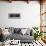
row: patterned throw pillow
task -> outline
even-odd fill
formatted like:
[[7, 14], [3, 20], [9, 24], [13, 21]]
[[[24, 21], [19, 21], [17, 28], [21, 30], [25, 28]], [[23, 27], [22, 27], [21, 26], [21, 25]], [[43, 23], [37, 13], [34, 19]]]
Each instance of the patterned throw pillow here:
[[9, 27], [8, 32], [12, 34], [14, 33], [14, 27]]
[[20, 33], [21, 29], [19, 28], [14, 28], [14, 33]]

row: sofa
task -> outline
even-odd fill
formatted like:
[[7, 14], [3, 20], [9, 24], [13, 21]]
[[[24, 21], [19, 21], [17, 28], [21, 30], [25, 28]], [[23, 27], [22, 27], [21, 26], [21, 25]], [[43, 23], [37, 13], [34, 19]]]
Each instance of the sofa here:
[[[34, 41], [34, 38], [32, 34], [32, 30], [31, 30], [28, 28], [19, 28], [9, 27], [8, 30], [9, 33], [10, 31], [10, 35], [8, 36], [4, 36], [4, 38], [5, 40], [10, 39], [11, 40], [15, 39], [16, 40], [20, 40], [21, 43], [30, 43]], [[22, 31], [23, 31], [23, 32], [22, 33]]]

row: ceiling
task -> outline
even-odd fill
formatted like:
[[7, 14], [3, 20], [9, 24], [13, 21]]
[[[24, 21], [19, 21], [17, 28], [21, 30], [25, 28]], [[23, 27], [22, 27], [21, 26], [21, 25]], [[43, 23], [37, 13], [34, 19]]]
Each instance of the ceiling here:
[[10, 1], [8, 2], [15, 1], [28, 1], [26, 2], [31, 1], [39, 1], [41, 4], [42, 1], [46, 1], [46, 0], [0, 0], [1, 1]]
[[[11, 0], [14, 1], [40, 1], [38, 0]], [[8, 0], [0, 0], [3, 1], [10, 1]]]

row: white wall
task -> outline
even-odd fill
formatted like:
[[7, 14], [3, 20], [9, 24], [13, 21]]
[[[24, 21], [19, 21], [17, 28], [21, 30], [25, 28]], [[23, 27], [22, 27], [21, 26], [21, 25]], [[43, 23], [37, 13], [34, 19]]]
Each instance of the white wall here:
[[[0, 26], [6, 26], [10, 27], [8, 26], [17, 27], [29, 27], [36, 26], [40, 26], [40, 4], [39, 3], [34, 1], [33, 3], [32, 1], [28, 4], [25, 2], [19, 2], [21, 1], [18, 2], [16, 1], [11, 3], [5, 2], [0, 2]], [[21, 17], [20, 19], [9, 19], [8, 16], [9, 13], [20, 13]]]

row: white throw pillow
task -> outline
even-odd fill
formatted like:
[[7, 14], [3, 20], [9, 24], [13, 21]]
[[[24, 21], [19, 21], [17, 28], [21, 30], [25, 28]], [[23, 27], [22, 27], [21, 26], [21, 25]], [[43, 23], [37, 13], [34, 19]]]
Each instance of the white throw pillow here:
[[27, 29], [21, 29], [21, 33], [24, 35], [27, 31]]

